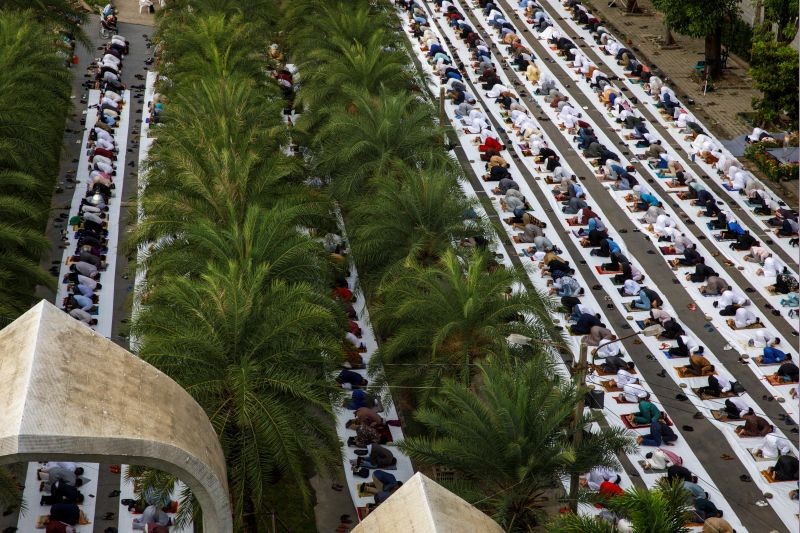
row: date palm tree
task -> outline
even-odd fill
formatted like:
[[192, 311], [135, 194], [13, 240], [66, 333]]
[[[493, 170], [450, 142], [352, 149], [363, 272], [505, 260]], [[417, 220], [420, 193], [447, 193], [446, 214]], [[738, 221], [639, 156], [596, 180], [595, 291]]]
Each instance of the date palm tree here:
[[339, 199], [345, 199], [364, 192], [372, 181], [398, 178], [407, 168], [421, 168], [429, 164], [447, 159], [447, 154], [441, 148], [443, 144], [443, 131], [433, 125], [433, 111], [430, 106], [419, 101], [415, 95], [391, 93], [381, 90], [376, 98], [365, 95], [354, 95], [353, 105], [348, 110], [338, 109], [330, 113], [330, 120], [321, 127], [315, 140], [317, 172], [331, 177], [333, 196]]
[[455, 178], [449, 172], [432, 170], [428, 172], [410, 171], [398, 181], [381, 182], [374, 193], [366, 195], [354, 208], [349, 219], [350, 226], [354, 227], [352, 247], [355, 259], [367, 278], [378, 280], [391, 266], [413, 262], [426, 266], [434, 265], [454, 243], [467, 236], [476, 235], [482, 230], [479, 225], [465, 223], [465, 218], [472, 205], [464, 196]]
[[[627, 520], [635, 533], [687, 533], [691, 529], [685, 526], [692, 518], [689, 494], [680, 481], [675, 481], [670, 484], [664, 482], [649, 490], [636, 487], [630, 488], [622, 494], [605, 500], [601, 503], [619, 517]], [[619, 530], [612, 524], [593, 516], [576, 515], [571, 513], [560, 517], [549, 524], [547, 530], [553, 533], [613, 533]]]
[[[508, 354], [507, 335], [514, 333], [558, 343], [561, 338], [552, 329], [549, 314], [554, 305], [547, 297], [535, 292], [510, 292], [511, 287], [521, 282], [524, 272], [491, 267], [487, 255], [476, 252], [462, 260], [452, 249], [444, 252], [438, 264], [429, 266], [413, 263], [397, 272], [379, 289], [377, 297], [380, 302], [373, 315], [375, 325], [380, 333], [388, 336], [370, 361], [374, 371], [383, 364], [392, 367], [392, 385], [424, 386], [418, 396], [423, 402], [431, 397], [444, 378], [454, 378], [464, 386], [471, 386], [477, 371], [475, 363], [496, 359], [505, 359]], [[422, 376], [418, 368], [426, 368]]]
[[[344, 109], [354, 102], [353, 95], [364, 93], [376, 96], [382, 88], [394, 92], [410, 87], [410, 74], [407, 64], [407, 56], [402, 52], [383, 49], [381, 41], [382, 37], [381, 33], [373, 33], [367, 43], [349, 42], [335, 35], [327, 47], [313, 49], [304, 57], [299, 66], [303, 77], [303, 86], [298, 96], [299, 102], [309, 109], [320, 111], [332, 108], [330, 104], [339, 101]], [[319, 113], [312, 113], [313, 118], [318, 119]]]
[[207, 15], [190, 17], [185, 23], [165, 25], [159, 33], [159, 38], [168, 44], [164, 49], [162, 57], [163, 68], [160, 73], [176, 82], [176, 84], [193, 84], [199, 81], [221, 78], [228, 79], [234, 78], [255, 80], [265, 78], [264, 69], [266, 63], [252, 44], [257, 37], [254, 24], [244, 24], [244, 15], [227, 15], [220, 13], [212, 13]]
[[137, 336], [140, 356], [169, 375], [188, 391], [206, 411], [220, 439], [226, 458], [230, 489], [236, 521], [240, 526], [251, 513], [262, 516], [269, 503], [264, 498], [265, 486], [285, 475], [309, 494], [308, 467], [327, 472], [340, 464], [339, 441], [334, 430], [331, 402], [337, 395], [330, 375], [340, 348], [344, 319], [331, 299], [305, 283], [267, 282], [269, 268], [262, 265], [243, 266], [232, 259], [225, 267], [212, 266], [201, 276], [168, 278], [155, 288], [133, 323], [132, 333]]
[[48, 27], [36, 21], [33, 11], [14, 12], [20, 5], [12, 3], [0, 15], [0, 124], [0, 323], [8, 323], [32, 304], [35, 285], [53, 286], [52, 278], [39, 267], [40, 259], [50, 246], [43, 234], [49, 212], [50, 196], [57, 173], [63, 127], [69, 103], [69, 75]]
[[[527, 531], [541, 520], [545, 493], [560, 482], [560, 478], [574, 468], [590, 469], [595, 466], [617, 466], [616, 451], [633, 449], [635, 441], [622, 429], [603, 429], [589, 437], [578, 449], [573, 445], [572, 436], [575, 430], [571, 418], [580, 393], [569, 378], [562, 378], [544, 354], [538, 354], [525, 361], [493, 362], [477, 365], [482, 385], [480, 391], [471, 390], [456, 380], [445, 380], [441, 390], [428, 407], [421, 408], [414, 417], [429, 430], [424, 434], [406, 439], [398, 445], [415, 461], [428, 466], [443, 466], [454, 470], [457, 478], [449, 487], [494, 518], [506, 531]], [[581, 422], [590, 423], [588, 417]]]

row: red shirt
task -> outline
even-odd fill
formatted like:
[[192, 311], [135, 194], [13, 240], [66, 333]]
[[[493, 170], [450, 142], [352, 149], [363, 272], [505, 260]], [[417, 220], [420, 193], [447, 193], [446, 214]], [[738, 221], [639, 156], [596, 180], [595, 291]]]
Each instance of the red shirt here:
[[611, 498], [618, 495], [622, 494], [624, 492], [619, 485], [606, 480], [600, 486], [599, 490], [599, 494], [607, 498]]

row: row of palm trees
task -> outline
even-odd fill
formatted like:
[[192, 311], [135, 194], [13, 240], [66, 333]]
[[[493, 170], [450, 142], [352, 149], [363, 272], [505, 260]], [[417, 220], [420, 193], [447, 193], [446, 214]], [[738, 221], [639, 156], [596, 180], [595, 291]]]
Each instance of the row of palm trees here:
[[[39, 0], [35, 1], [7, 0], [0, 7], [0, 327], [10, 323], [33, 304], [36, 285], [53, 287], [53, 279], [39, 264], [51, 246], [44, 234], [50, 211], [51, 196], [58, 172], [64, 124], [70, 107], [70, 74], [64, 63], [71, 54], [70, 39], [80, 18], [67, 3], [60, 0]], [[23, 505], [22, 494], [15, 479], [8, 470], [0, 467], [0, 509], [11, 510]]]
[[[290, 136], [280, 117], [284, 103], [276, 84], [268, 75], [265, 32], [271, 30], [269, 2], [192, 1], [190, 11], [183, 1], [170, 2], [159, 18], [156, 39], [160, 43], [159, 72], [163, 77], [156, 88], [166, 101], [159, 125], [151, 130], [157, 136], [144, 167], [147, 184], [139, 202], [144, 216], [131, 237], [132, 244], [145, 255], [138, 267], [147, 270], [139, 309], [131, 325], [141, 357], [161, 369], [183, 386], [204, 408], [220, 439], [227, 463], [228, 479], [237, 530], [263, 531], [279, 501], [270, 500], [268, 488], [279, 481], [297, 486], [310, 503], [309, 479], [311, 471], [330, 471], [341, 463], [331, 404], [337, 393], [330, 377], [340, 361], [346, 321], [341, 305], [330, 297], [330, 284], [336, 272], [316, 236], [336, 226], [326, 195], [306, 188], [301, 162], [286, 151]], [[139, 469], [134, 473], [163, 487], [172, 485], [152, 473]], [[197, 510], [196, 506], [182, 505], [184, 511]]]
[[49, 214], [51, 196], [58, 171], [64, 125], [70, 102], [70, 76], [65, 64], [63, 50], [59, 43], [61, 36], [55, 32], [55, 22], [39, 21], [34, 11], [11, 3], [0, 10], [0, 324], [6, 324], [31, 307], [35, 285], [52, 286], [53, 278], [40, 267], [40, 260], [50, 247], [44, 233]]
[[[581, 392], [569, 378], [561, 375], [552, 361], [553, 346], [567, 346], [549, 318], [555, 304], [534, 289], [515, 290], [527, 283], [527, 272], [499, 266], [494, 256], [469, 239], [492, 234], [461, 190], [457, 162], [446, 152], [444, 125], [437, 122], [435, 110], [421, 89], [426, 81], [419, 79], [397, 27], [397, 18], [390, 3], [362, 0], [321, 4], [313, 0], [294, 0], [284, 4], [285, 43], [299, 67], [302, 81], [297, 100], [306, 109], [293, 134], [311, 148], [310, 171], [323, 179], [344, 213], [353, 253], [381, 343], [371, 362], [371, 373], [386, 379], [406, 418], [407, 439], [398, 445], [422, 468], [446, 467], [457, 475], [449, 487], [492, 516], [508, 531], [526, 531], [543, 521], [543, 506], [563, 475], [587, 471], [597, 465], [616, 465], [615, 452], [631, 450], [633, 443], [623, 430], [600, 430], [575, 447], [572, 437], [592, 421], [590, 416], [574, 421], [573, 412]], [[513, 332], [541, 341], [531, 347], [511, 349], [506, 339]]]
[[[340, 305], [329, 297], [330, 282], [342, 274], [319, 246], [319, 237], [336, 229], [333, 204], [341, 208], [381, 343], [371, 372], [386, 378], [403, 411], [411, 435], [401, 446], [421, 467], [445, 466], [458, 473], [452, 488], [490, 514], [509, 531], [525, 530], [542, 521], [541, 504], [560, 476], [614, 463], [614, 452], [633, 446], [624, 432], [603, 430], [574, 447], [573, 438], [591, 419], [573, 420], [572, 412], [580, 392], [551, 362], [552, 351], [544, 345], [511, 349], [505, 339], [513, 332], [558, 345], [564, 342], [548, 318], [554, 304], [536, 291], [508, 291], [525, 283], [525, 272], [501, 268], [490, 254], [459, 244], [488, 231], [460, 190], [457, 166], [445, 150], [444, 130], [424, 96], [390, 7], [386, 3], [297, 1], [282, 3], [280, 11], [264, 1], [202, 0], [174, 0], [159, 18], [158, 39], [161, 43], [159, 90], [168, 100], [146, 168], [147, 186], [140, 203], [145, 217], [131, 239], [147, 255], [140, 266], [148, 271], [141, 307], [133, 325], [141, 356], [171, 375], [205, 407], [225, 451], [236, 526], [245, 531], [262, 531], [278, 501], [271, 501], [267, 489], [278, 480], [294, 482], [307, 494], [310, 473], [339, 468], [340, 455], [330, 405], [338, 397], [330, 377], [341, 361], [341, 339], [345, 321]], [[263, 53], [266, 35], [275, 35], [299, 66], [302, 85], [294, 105], [305, 111], [295, 129], [288, 130], [279, 118], [284, 102], [267, 74], [272, 65]], [[287, 155], [288, 137], [307, 148], [302, 158]], [[165, 488], [172, 482], [141, 469], [136, 473]], [[309, 188], [309, 175], [322, 180], [324, 188]]]

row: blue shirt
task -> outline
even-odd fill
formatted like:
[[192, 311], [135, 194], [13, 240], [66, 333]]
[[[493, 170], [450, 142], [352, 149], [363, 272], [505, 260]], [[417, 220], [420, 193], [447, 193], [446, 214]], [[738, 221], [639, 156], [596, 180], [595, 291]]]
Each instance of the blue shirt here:
[[763, 352], [762, 361], [763, 364], [769, 364], [781, 362], [786, 358], [786, 354], [780, 350], [776, 348], [770, 347], [765, 347]]
[[740, 235], [744, 234], [745, 230], [738, 222], [734, 220], [728, 223], [728, 230], [738, 235]]
[[619, 245], [614, 241], [610, 238], [607, 239], [607, 240], [609, 248], [609, 252], [612, 253], [621, 251], [621, 249]]
[[640, 201], [648, 204], [653, 205], [657, 204], [659, 201], [656, 197], [649, 193], [642, 193], [640, 196]]
[[94, 307], [94, 303], [91, 298], [88, 297], [81, 294], [74, 294], [73, 297], [74, 301], [85, 311], [89, 311]]

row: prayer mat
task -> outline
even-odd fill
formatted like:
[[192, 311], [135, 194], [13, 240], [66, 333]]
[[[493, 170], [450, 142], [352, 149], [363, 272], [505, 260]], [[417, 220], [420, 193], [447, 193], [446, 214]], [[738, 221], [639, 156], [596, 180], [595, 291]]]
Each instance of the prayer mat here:
[[710, 375], [717, 375], [716, 370], [711, 374], [703, 374], [703, 376], [698, 376], [688, 372], [688, 369], [684, 367], [675, 367], [675, 370], [679, 377], [683, 378], [687, 378], [704, 377]]
[[679, 255], [673, 246], [663, 246], [658, 248], [660, 250], [662, 254], [667, 255]]
[[738, 190], [739, 189], [735, 189], [732, 185], [727, 183], [723, 183], [722, 186], [722, 187], [731, 192], [734, 192]]
[[645, 321], [641, 320], [634, 321], [640, 329], [642, 329], [646, 327], [645, 325]]
[[643, 469], [645, 472], [650, 473], [665, 473], [668, 471], [665, 469], [646, 468], [647, 461], [645, 460], [639, 460], [638, 463]]
[[363, 506], [365, 507], [358, 507], [356, 508], [358, 516], [360, 521], [363, 521], [364, 519], [369, 513], [370, 512], [367, 506]]
[[546, 184], [553, 184], [555, 183], [552, 178], [553, 177], [547, 176], [546, 176], [544, 180]]
[[[775, 479], [774, 474], [775, 473], [768, 471], [770, 470], [763, 470], [759, 473], [770, 483], [776, 483], [780, 482], [779, 480]], [[768, 460], [772, 461], [776, 461], [778, 459], [776, 458], [773, 458]]]
[[764, 377], [771, 385], [776, 386], [791, 385], [795, 385], [799, 382], [793, 381], [795, 382], [790, 382], [782, 381], [780, 377], [776, 375], [769, 375]]
[[[718, 242], [734, 242], [738, 239], [734, 238], [723, 238], [721, 234], [713, 234], [713, 238]], [[714, 230], [710, 223], [706, 225], [710, 227], [708, 228]]]
[[738, 397], [739, 395], [733, 391], [729, 391], [721, 393], [720, 392], [720, 396], [715, 396], [701, 393], [699, 388], [692, 388], [692, 391], [702, 400], [707, 400], [722, 399], [732, 397]]
[[668, 359], [676, 359], [687, 358], [690, 356], [688, 355], [684, 355], [686, 356], [680, 355], [673, 355], [667, 350], [666, 350], [662, 352]]
[[383, 426], [379, 431], [379, 433], [380, 437], [384, 438], [387, 443], [392, 442], [393, 442], [393, 437], [390, 430], [388, 426]]
[[627, 205], [626, 207], [630, 212], [635, 213], [639, 212], [643, 212], [646, 210], [637, 209], [636, 206]]
[[734, 319], [727, 319], [726, 324], [731, 328], [735, 330], [754, 329], [760, 329], [765, 327], [763, 323], [759, 322], [756, 322], [744, 328], [736, 328]]
[[595, 268], [598, 273], [602, 275], [613, 275], [620, 274], [623, 272], [620, 270], [616, 271], [604, 270], [601, 265], [596, 265]]
[[612, 380], [606, 380], [601, 382], [601, 385], [605, 391], [610, 392], [622, 392], [621, 388], [617, 387], [616, 382]]
[[784, 361], [777, 362], [773, 363], [763, 363], [763, 356], [757, 356], [751, 359], [756, 363], [757, 366], [763, 366], [761, 367], [769, 366], [773, 366], [782, 364]]
[[[637, 429], [650, 428], [650, 424], [635, 424], [632, 419], [633, 417], [633, 412], [625, 415], [621, 415], [620, 417], [624, 425], [629, 429]], [[668, 426], [674, 426], [671, 420], [664, 415], [663, 419]]]
[[567, 223], [569, 226], [576, 227], [583, 227], [587, 225], [588, 224], [580, 224], [575, 221], [569, 220], [568, 219]]
[[623, 306], [627, 311], [632, 312], [648, 312], [645, 310], [634, 307], [632, 302], [626, 302], [622, 304], [624, 305]]
[[[591, 365], [592, 370], [593, 370], [598, 374], [596, 375], [605, 376], [615, 376], [616, 372], [613, 373], [605, 372], [600, 365], [594, 364], [596, 365]], [[633, 370], [627, 370], [632, 374], [637, 374], [635, 367]]]
[[770, 462], [774, 463], [778, 459], [776, 458], [769, 458], [761, 457], [756, 455], [758, 448], [747, 448], [747, 450], [752, 457], [756, 462]]
[[733, 421], [738, 421], [733, 419], [729, 418], [728, 413], [723, 410], [711, 410], [711, 414], [715, 420], [722, 422]]
[[[671, 188], [677, 188], [684, 187], [687, 185], [682, 185], [682, 184], [673, 180], [671, 180], [666, 183], [666, 185]], [[673, 191], [670, 191], [670, 192], [674, 192]], [[677, 192], [678, 191], [674, 191], [675, 192]]]

